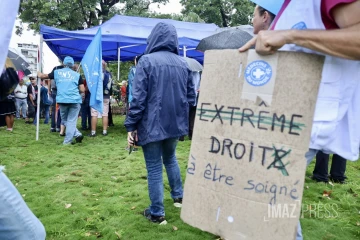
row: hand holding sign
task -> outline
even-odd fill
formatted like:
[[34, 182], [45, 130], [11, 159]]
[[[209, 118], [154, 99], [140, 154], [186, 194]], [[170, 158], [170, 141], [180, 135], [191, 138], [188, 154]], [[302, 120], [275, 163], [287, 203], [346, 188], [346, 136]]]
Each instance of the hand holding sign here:
[[291, 42], [291, 31], [286, 30], [276, 31], [272, 31], [269, 30], [265, 31], [260, 31], [259, 34], [252, 39], [243, 46], [244, 47], [239, 48], [239, 52], [244, 52], [248, 50], [253, 46], [256, 46], [256, 52], [261, 55], [270, 55], [276, 53], [278, 49]]
[[[288, 206], [296, 204], [301, 200], [306, 163], [304, 156], [309, 146], [313, 116], [324, 57], [298, 53], [280, 52], [272, 56], [260, 57], [253, 51], [240, 54], [232, 49], [222, 51], [206, 51], [205, 56], [205, 70], [202, 75], [201, 94], [198, 105], [198, 113], [193, 136], [185, 186], [183, 205], [181, 216], [184, 221], [191, 225], [218, 235], [227, 239], [290, 239], [294, 236], [300, 211], [298, 205], [289, 217], [273, 218], [264, 223], [264, 217], [268, 216], [268, 205]], [[259, 96], [263, 102], [258, 101]]]

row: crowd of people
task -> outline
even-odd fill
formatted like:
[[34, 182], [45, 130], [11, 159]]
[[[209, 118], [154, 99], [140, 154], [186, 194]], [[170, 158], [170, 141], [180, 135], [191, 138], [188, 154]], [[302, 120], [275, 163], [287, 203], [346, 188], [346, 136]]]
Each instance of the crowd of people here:
[[[6, 131], [13, 131], [14, 121], [23, 119], [26, 124], [37, 125], [37, 100], [40, 95], [40, 119], [44, 118], [43, 124], [50, 124], [50, 132], [59, 132], [59, 136], [65, 136], [65, 122], [62, 120], [59, 100], [57, 100], [58, 90], [54, 77], [55, 71], [67, 67], [74, 72], [78, 71], [78, 67], [69, 56], [70, 62], [54, 68], [50, 74], [38, 74], [41, 79], [39, 92], [36, 78], [30, 75], [29, 79], [31, 84], [27, 85], [23, 82], [26, 77], [22, 71], [17, 71], [18, 84], [12, 92], [8, 94], [6, 98], [0, 101], [0, 112], [1, 119], [0, 126], [7, 126]], [[103, 135], [107, 136], [107, 126], [114, 126], [112, 118], [110, 98], [112, 94], [113, 83], [110, 72], [107, 69], [107, 64], [103, 60], [104, 81], [104, 111], [101, 117], [91, 106], [90, 108], [90, 92], [87, 87], [85, 78], [81, 80], [84, 86], [84, 97], [81, 102], [81, 112], [78, 114], [81, 118], [81, 130], [91, 130], [90, 137], [96, 136], [95, 132], [98, 118], [100, 117], [103, 119]]]
[[[274, 54], [277, 50], [302, 51], [321, 54], [326, 57], [317, 103], [309, 151], [305, 155], [308, 165], [316, 155], [317, 161], [314, 176], [315, 180], [328, 181], [328, 154], [334, 154], [330, 178], [341, 183], [345, 181], [346, 159], [357, 160], [359, 155], [360, 137], [360, 128], [356, 127], [360, 116], [357, 105], [360, 101], [358, 78], [360, 69], [360, 18], [360, 2], [355, 0], [315, 0], [302, 2], [286, 0], [278, 14], [267, 10], [266, 6], [259, 6], [255, 8], [253, 21], [255, 37], [241, 48], [239, 52], [244, 52], [254, 45], [257, 52], [264, 55]], [[166, 224], [164, 204], [164, 189], [162, 173], [163, 163], [167, 172], [172, 197], [175, 207], [181, 207], [183, 195], [182, 181], [179, 167], [176, 157], [176, 149], [179, 138], [189, 133], [189, 108], [196, 105], [196, 89], [193, 75], [185, 60], [178, 55], [179, 44], [175, 27], [165, 23], [158, 23], [151, 32], [145, 54], [138, 59], [133, 78], [128, 85], [132, 95], [128, 100], [129, 110], [124, 124], [128, 134], [128, 146], [138, 145], [142, 147], [148, 175], [148, 186], [150, 201], [150, 206], [144, 210], [143, 215], [153, 223]], [[38, 74], [41, 79], [54, 79], [57, 86], [56, 101], [60, 106], [61, 121], [66, 127], [64, 145], [82, 141], [83, 137], [76, 126], [81, 104], [85, 103], [86, 93], [84, 81], [77, 72], [71, 69], [75, 65], [72, 57], [65, 57], [62, 67], [49, 74]], [[7, 116], [15, 114], [16, 110], [4, 102], [14, 102], [15, 94], [7, 97], [0, 105], [1, 110], [6, 109]], [[35, 239], [45, 239], [43, 226], [33, 216], [27, 223], [37, 227], [39, 233]], [[27, 104], [35, 107], [37, 89], [31, 84], [31, 91], [27, 91]], [[96, 123], [99, 113], [91, 110], [91, 137], [96, 136], [96, 130], [92, 128]], [[107, 135], [108, 111], [102, 113], [103, 125], [103, 135]], [[299, 223], [297, 236], [298, 240], [303, 239], [301, 228]], [[24, 96], [21, 86], [17, 89], [19, 98]], [[38, 120], [34, 115], [28, 115], [26, 120], [33, 118], [33, 124]], [[104, 100], [104, 110], [108, 107], [109, 102]], [[22, 107], [24, 100], [19, 99], [18, 105]], [[6, 117], [6, 122], [12, 122], [11, 117]], [[7, 130], [12, 131], [12, 125], [7, 125]], [[104, 99], [108, 99], [106, 95], [110, 93], [104, 92]], [[334, 113], [326, 115], [323, 110]], [[9, 188], [14, 188], [9, 181]], [[13, 216], [9, 212], [8, 219]], [[103, 80], [107, 78], [105, 72]]]

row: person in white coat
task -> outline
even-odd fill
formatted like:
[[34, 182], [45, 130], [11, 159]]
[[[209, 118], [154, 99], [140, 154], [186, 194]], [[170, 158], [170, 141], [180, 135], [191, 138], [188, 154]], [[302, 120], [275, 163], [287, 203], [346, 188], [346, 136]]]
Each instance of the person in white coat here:
[[[326, 56], [316, 107], [311, 137], [310, 148], [305, 156], [309, 164], [315, 156], [318, 150], [328, 153], [337, 154], [346, 159], [354, 161], [359, 158], [360, 134], [360, 111], [359, 107], [360, 101], [360, 94], [356, 94], [360, 89], [360, 1], [354, 0], [310, 0], [306, 1], [292, 0], [285, 0], [283, 6], [278, 14], [270, 31], [260, 31], [258, 35], [238, 50], [243, 53], [255, 44], [257, 53], [264, 55], [274, 54], [277, 50], [296, 51], [321, 54]], [[296, 239], [302, 239], [300, 226]]]

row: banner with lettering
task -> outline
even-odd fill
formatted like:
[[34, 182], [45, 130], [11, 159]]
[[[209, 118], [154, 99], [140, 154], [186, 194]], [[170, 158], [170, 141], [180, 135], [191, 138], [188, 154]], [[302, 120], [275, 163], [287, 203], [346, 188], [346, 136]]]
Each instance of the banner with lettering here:
[[253, 50], [242, 54], [235, 50], [215, 50], [205, 52], [204, 70], [201, 81], [200, 94], [187, 172], [181, 217], [186, 223], [229, 240], [240, 239], [263, 240], [294, 239], [299, 218], [306, 166], [305, 154], [309, 147], [313, 117], [324, 59], [320, 56], [293, 52], [281, 52], [271, 56], [259, 56]]

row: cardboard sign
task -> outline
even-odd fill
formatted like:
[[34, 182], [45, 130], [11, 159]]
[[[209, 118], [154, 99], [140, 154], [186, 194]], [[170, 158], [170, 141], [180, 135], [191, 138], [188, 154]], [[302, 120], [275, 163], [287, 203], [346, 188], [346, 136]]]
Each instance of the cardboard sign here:
[[181, 217], [185, 222], [193, 226], [220, 236], [226, 239], [262, 239], [295, 239], [300, 210], [306, 166], [305, 154], [308, 150], [315, 106], [324, 60], [321, 56], [300, 53], [282, 52], [273, 56], [261, 57], [254, 52], [240, 53], [236, 50], [215, 50], [206, 52], [205, 61], [200, 90], [200, 97], [197, 107], [197, 114], [189, 159]]

